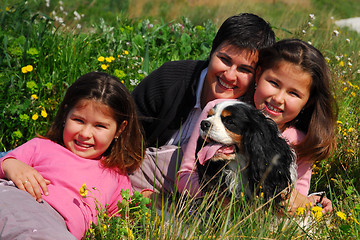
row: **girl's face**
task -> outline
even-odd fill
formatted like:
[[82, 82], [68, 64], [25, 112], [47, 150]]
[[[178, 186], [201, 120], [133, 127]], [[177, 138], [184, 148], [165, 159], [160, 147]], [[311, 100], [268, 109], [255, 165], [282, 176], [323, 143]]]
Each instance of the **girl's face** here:
[[265, 70], [261, 75], [257, 77], [257, 87], [254, 96], [254, 100], [256, 108], [262, 110], [264, 114], [273, 119], [281, 130], [284, 124], [294, 119], [300, 112], [306, 104], [310, 96], [310, 88], [312, 83], [312, 79], [309, 73], [304, 71], [298, 66], [285, 61], [281, 61], [274, 68]]
[[254, 78], [256, 65], [258, 60], [258, 52], [253, 53], [247, 50], [241, 50], [234, 46], [227, 44], [222, 44], [212, 55], [209, 64], [207, 74], [206, 76], [202, 93], [202, 104], [205, 104], [210, 101], [219, 98], [230, 99], [234, 99], [244, 95], [247, 90], [249, 85]]
[[65, 147], [80, 157], [91, 159], [99, 159], [104, 152], [108, 149], [114, 138], [120, 135], [126, 125], [126, 121], [118, 128], [111, 109], [105, 105], [96, 101], [90, 100], [80, 100], [71, 111], [66, 118], [63, 134], [63, 139]]

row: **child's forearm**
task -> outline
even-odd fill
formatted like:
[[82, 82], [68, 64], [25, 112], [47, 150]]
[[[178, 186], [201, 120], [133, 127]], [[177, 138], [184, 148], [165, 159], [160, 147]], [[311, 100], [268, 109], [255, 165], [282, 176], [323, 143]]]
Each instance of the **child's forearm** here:
[[177, 188], [178, 192], [182, 193], [187, 194], [192, 197], [198, 197], [202, 196], [202, 194], [200, 190], [199, 182], [199, 178], [197, 172], [193, 171], [179, 171], [177, 174]]

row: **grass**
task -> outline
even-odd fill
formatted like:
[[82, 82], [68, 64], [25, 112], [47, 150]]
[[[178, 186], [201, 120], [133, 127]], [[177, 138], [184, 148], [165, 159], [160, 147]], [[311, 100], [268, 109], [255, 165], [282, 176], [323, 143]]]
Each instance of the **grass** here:
[[[295, 221], [275, 218], [271, 208], [264, 207], [261, 198], [251, 206], [240, 200], [224, 208], [218, 206], [211, 195], [201, 203], [195, 203], [184, 196], [163, 209], [167, 214], [158, 215], [141, 207], [134, 210], [130, 205], [120, 205], [120, 210], [130, 213], [130, 207], [137, 218], [111, 218], [103, 214], [99, 216], [99, 225], [93, 226], [93, 235], [87, 237], [114, 239], [118, 236], [141, 239], [204, 238], [268, 238], [272, 239], [307, 238], [359, 239], [360, 203], [358, 177], [360, 173], [359, 159], [360, 103], [360, 63], [360, 36], [356, 32], [337, 27], [334, 23], [336, 19], [356, 16], [360, 6], [354, 0], [341, 4], [326, 0], [304, 1], [257, 1], [250, 3], [246, 1], [177, 1], [173, 4], [169, 1], [149, 1], [141, 0], [117, 1], [113, 0], [95, 1], [51, 1], [49, 8], [44, 1], [30, 0], [26, 3], [22, 1], [2, 1], [0, 5], [0, 150], [7, 151], [34, 137], [36, 133], [44, 134], [55, 114], [66, 88], [81, 75], [90, 71], [104, 71], [119, 77], [130, 90], [149, 73], [166, 61], [184, 59], [207, 59], [212, 40], [220, 23], [230, 15], [245, 11], [259, 14], [271, 23], [279, 39], [294, 37], [309, 41], [323, 53], [327, 60], [332, 73], [332, 87], [338, 106], [337, 146], [331, 157], [314, 165], [311, 191], [324, 190], [333, 203], [335, 213], [317, 219], [309, 216], [312, 222], [310, 229], [305, 229]], [[315, 19], [309, 17], [310, 12], [315, 15]], [[136, 201], [141, 201], [139, 195]]]

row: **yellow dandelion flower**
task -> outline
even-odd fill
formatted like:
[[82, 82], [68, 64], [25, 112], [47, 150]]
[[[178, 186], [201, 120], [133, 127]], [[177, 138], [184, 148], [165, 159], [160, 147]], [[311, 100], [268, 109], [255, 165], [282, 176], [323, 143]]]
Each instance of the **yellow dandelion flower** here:
[[355, 129], [351, 127], [348, 129], [348, 132], [353, 132]]
[[44, 107], [41, 112], [41, 116], [44, 118], [46, 118], [48, 115]]
[[347, 152], [350, 153], [354, 153], [354, 150], [350, 149], [347, 149]]
[[355, 92], [351, 92], [351, 94], [354, 98], [356, 96]]
[[112, 61], [116, 60], [115, 59], [113, 56], [111, 56], [108, 58]]
[[121, 83], [124, 84], [125, 84], [124, 80], [121, 80]]
[[32, 116], [32, 120], [36, 121], [38, 119], [39, 115], [36, 113]]
[[129, 239], [133, 240], [134, 238], [134, 236], [132, 232], [128, 227], [127, 229], [127, 234]]
[[125, 50], [122, 52], [126, 55], [130, 54], [129, 53], [127, 50]]
[[348, 87], [344, 87], [343, 90], [345, 93], [348, 89]]
[[88, 193], [88, 190], [86, 184], [84, 183], [79, 190], [79, 194], [83, 197], [86, 197]]
[[101, 67], [104, 71], [105, 70], [110, 66], [106, 64], [102, 64]]
[[106, 59], [102, 56], [100, 56], [100, 58], [99, 56], [97, 60], [100, 62], [102, 62]]
[[33, 71], [33, 66], [31, 65], [27, 65], [26, 68], [27, 72], [29, 72]]
[[314, 220], [320, 221], [320, 220], [322, 216], [323, 215], [321, 211], [323, 210], [323, 208], [316, 206], [312, 207], [311, 210], [312, 216], [316, 219]]
[[301, 207], [299, 207], [296, 212], [298, 215], [304, 215], [306, 210], [305, 208]]
[[342, 121], [337, 121], [338, 124], [342, 124]]
[[260, 197], [263, 198], [264, 197], [264, 193], [262, 192], [261, 191]]
[[345, 132], [344, 131], [343, 136], [347, 136], [347, 133]]
[[355, 218], [351, 216], [350, 219], [355, 222], [355, 223], [359, 225], [359, 221], [358, 223], [357, 219], [355, 219]]
[[320, 212], [324, 209], [323, 208], [318, 206], [313, 206], [315, 207], [312, 207], [311, 211], [316, 212]]
[[346, 214], [340, 211], [339, 211], [335, 214], [341, 218], [341, 219], [346, 220]]
[[106, 62], [111, 63], [113, 61], [108, 57], [106, 57], [105, 60]]
[[103, 227], [104, 231], [105, 230], [107, 229], [107, 225], [104, 224]]
[[22, 67], [21, 69], [22, 73], [25, 73], [23, 74], [27, 73], [27, 71], [26, 67]]
[[34, 95], [31, 95], [31, 99], [36, 100], [38, 99], [38, 96], [36, 94], [32, 94]]
[[340, 61], [339, 64], [339, 66], [343, 67], [344, 66], [344, 62], [342, 61]]

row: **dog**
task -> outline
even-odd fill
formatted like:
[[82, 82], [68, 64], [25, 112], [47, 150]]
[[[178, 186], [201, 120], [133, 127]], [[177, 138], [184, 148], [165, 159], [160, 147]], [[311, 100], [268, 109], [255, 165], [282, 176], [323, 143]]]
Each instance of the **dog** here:
[[296, 180], [296, 156], [293, 150], [281, 135], [275, 122], [254, 107], [246, 103], [236, 100], [227, 100], [216, 105], [210, 110], [206, 119], [201, 122], [199, 137], [196, 150], [198, 159], [196, 166], [199, 177], [199, 182], [203, 192], [210, 192], [217, 189], [224, 193], [226, 198], [235, 197], [236, 200], [244, 196], [247, 200], [251, 200], [256, 195], [261, 195], [267, 200], [273, 197], [276, 205], [282, 200], [281, 193], [286, 193], [285, 189], [289, 189], [289, 186], [294, 185]]

